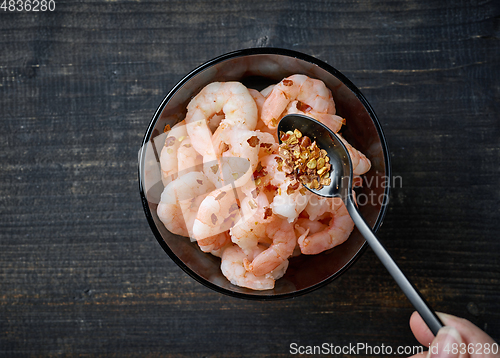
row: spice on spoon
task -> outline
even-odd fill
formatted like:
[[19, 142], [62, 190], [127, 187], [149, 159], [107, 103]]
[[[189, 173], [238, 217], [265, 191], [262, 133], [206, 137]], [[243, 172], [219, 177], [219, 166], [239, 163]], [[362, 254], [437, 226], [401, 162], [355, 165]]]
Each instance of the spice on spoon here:
[[[330, 171], [331, 167], [330, 160], [325, 150], [318, 147], [315, 141], [312, 142], [310, 138], [302, 134], [299, 130], [295, 129], [294, 131], [280, 132], [279, 134], [282, 142], [279, 148], [279, 155], [276, 159], [278, 163], [278, 170], [284, 172], [288, 177], [297, 180], [311, 189], [320, 189], [324, 186], [328, 186], [331, 184]], [[295, 191], [298, 187], [291, 189]]]

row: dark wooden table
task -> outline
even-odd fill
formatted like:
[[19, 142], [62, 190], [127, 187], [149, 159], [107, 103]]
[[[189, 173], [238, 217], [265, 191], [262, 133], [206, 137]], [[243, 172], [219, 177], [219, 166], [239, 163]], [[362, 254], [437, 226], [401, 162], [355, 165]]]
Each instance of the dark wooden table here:
[[146, 221], [138, 193], [137, 154], [147, 126], [161, 99], [189, 70], [214, 57], [241, 48], [269, 46], [293, 49], [315, 56], [339, 69], [359, 87], [377, 112], [387, 137], [394, 176], [402, 177], [402, 183], [392, 189], [389, 211], [379, 233], [382, 241], [435, 309], [468, 318], [498, 341], [500, 337], [499, 182], [500, 166], [499, 120], [500, 114], [500, 26], [498, 2], [474, 0], [448, 1], [258, 1], [81, 1], [55, 0], [55, 11], [9, 11], [9, 0], [0, 13], [0, 357], [62, 356], [265, 357], [290, 357], [292, 344], [348, 346], [363, 343], [372, 346], [419, 346], [408, 326], [412, 307], [370, 249], [340, 278], [324, 288], [295, 299], [269, 302], [241, 300], [216, 293], [191, 279], [161, 250]]

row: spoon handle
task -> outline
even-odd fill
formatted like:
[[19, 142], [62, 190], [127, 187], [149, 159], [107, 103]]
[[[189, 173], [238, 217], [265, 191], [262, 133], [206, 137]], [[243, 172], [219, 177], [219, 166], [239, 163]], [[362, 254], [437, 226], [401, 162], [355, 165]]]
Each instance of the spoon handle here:
[[346, 204], [348, 211], [356, 226], [377, 256], [395, 280], [404, 293], [413, 305], [432, 332], [435, 336], [443, 324], [433, 310], [429, 306], [418, 290], [415, 287], [407, 278], [392, 258], [376, 236], [360, 214], [358, 208], [349, 194]]

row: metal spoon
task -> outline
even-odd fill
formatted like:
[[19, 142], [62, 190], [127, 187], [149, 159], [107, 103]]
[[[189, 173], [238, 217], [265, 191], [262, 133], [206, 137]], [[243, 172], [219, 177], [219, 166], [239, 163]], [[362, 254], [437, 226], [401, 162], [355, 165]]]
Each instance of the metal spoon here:
[[380, 260], [392, 276], [421, 316], [434, 335], [444, 326], [435, 313], [429, 306], [419, 292], [403, 273], [360, 214], [353, 197], [352, 186], [353, 175], [351, 159], [346, 148], [340, 139], [327, 127], [321, 123], [307, 116], [296, 114], [291, 114], [282, 118], [278, 125], [278, 133], [283, 132], [298, 130], [303, 134], [316, 141], [318, 147], [327, 151], [332, 166], [330, 174], [331, 184], [318, 190], [304, 186], [314, 194], [325, 197], [341, 197], [344, 202], [349, 213], [356, 226]]

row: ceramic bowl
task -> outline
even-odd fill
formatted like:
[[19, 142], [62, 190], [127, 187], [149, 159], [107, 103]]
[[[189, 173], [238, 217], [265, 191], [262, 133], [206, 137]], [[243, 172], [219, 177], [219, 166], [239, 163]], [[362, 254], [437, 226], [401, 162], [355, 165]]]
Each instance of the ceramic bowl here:
[[159, 105], [146, 131], [139, 154], [139, 179], [140, 193], [146, 217], [153, 233], [162, 248], [176, 264], [197, 281], [218, 292], [242, 298], [267, 300], [292, 297], [306, 293], [323, 286], [338, 277], [350, 267], [361, 254], [367, 244], [356, 228], [345, 243], [318, 255], [301, 255], [291, 259], [285, 275], [276, 282], [274, 289], [257, 291], [232, 285], [222, 274], [220, 268], [220, 259], [210, 254], [203, 253], [196, 244], [188, 239], [170, 233], [159, 219], [156, 210], [163, 187], [160, 175], [159, 156], [165, 141], [164, 129], [167, 124], [171, 126], [184, 119], [188, 102], [206, 85], [215, 81], [240, 81], [249, 88], [260, 90], [293, 74], [302, 74], [322, 80], [332, 92], [336, 106], [337, 114], [347, 119], [347, 124], [341, 131], [344, 137], [371, 160], [372, 166], [369, 172], [363, 175], [363, 187], [357, 189], [358, 204], [362, 215], [375, 232], [380, 226], [387, 210], [390, 182], [390, 167], [387, 145], [379, 122], [371, 106], [354, 84], [333, 67], [309, 55], [289, 50], [273, 48], [256, 48], [237, 51], [220, 56], [197, 67], [176, 84]]

